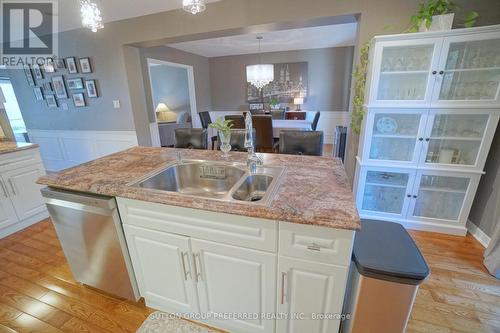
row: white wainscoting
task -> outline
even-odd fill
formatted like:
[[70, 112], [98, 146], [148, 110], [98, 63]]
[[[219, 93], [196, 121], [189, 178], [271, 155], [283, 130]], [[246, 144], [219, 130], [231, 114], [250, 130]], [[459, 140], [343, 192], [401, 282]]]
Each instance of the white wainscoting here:
[[[317, 130], [324, 131], [324, 144], [333, 144], [335, 135], [335, 126], [349, 126], [350, 122], [350, 116], [349, 112], [345, 111], [321, 111], [321, 115], [319, 120]], [[213, 122], [219, 117], [227, 115], [235, 115], [242, 114], [242, 111], [211, 111], [210, 114]]]
[[132, 147], [138, 145], [137, 138], [135, 131], [84, 131], [32, 130], [28, 129], [28, 133], [31, 142], [35, 143], [40, 145], [40, 151], [45, 167], [49, 171], [58, 171], [67, 168]]

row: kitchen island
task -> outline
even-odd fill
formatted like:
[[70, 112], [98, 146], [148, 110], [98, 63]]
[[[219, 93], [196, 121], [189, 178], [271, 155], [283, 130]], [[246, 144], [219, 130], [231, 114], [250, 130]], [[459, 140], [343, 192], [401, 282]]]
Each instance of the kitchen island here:
[[223, 165], [229, 161], [239, 168], [245, 168], [246, 153], [231, 153], [226, 161], [220, 152], [136, 147], [39, 179], [39, 184], [66, 190], [116, 197], [125, 235], [140, 293], [148, 306], [187, 317], [213, 326], [236, 332], [333, 332], [338, 330], [348, 274], [354, 233], [360, 225], [351, 190], [340, 160], [330, 158], [268, 154], [261, 154], [265, 167], [277, 167], [284, 168], [270, 204], [241, 201], [228, 201], [136, 186], [138, 181], [178, 163], [178, 150], [182, 155], [182, 163], [199, 163], [203, 161]]

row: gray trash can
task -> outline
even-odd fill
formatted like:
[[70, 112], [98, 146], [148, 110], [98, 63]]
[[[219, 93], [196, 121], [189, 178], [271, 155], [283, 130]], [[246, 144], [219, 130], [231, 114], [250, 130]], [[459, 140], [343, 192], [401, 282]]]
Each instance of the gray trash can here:
[[354, 244], [349, 286], [344, 310], [344, 314], [350, 314], [350, 318], [342, 322], [341, 333], [404, 333], [419, 285], [429, 274], [429, 268], [414, 241], [403, 227], [396, 223], [380, 221], [363, 220], [361, 230], [356, 233]]

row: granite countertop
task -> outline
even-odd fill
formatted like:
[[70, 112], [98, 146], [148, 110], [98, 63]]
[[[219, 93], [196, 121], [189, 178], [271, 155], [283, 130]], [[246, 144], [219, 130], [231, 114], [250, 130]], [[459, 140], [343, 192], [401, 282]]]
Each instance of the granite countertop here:
[[[40, 178], [37, 183], [63, 189], [126, 198], [218, 212], [282, 221], [343, 229], [356, 230], [360, 228], [360, 220], [356, 209], [352, 192], [341, 160], [327, 157], [298, 156], [274, 154], [261, 154], [265, 165], [274, 166], [287, 166], [281, 179], [279, 187], [269, 207], [245, 202], [227, 202], [205, 198], [186, 196], [178, 193], [166, 192], [128, 186], [132, 182], [176, 160], [176, 149], [166, 148], [136, 147]], [[188, 150], [180, 149], [184, 159], [224, 160], [220, 151]], [[230, 152], [229, 161], [246, 163], [247, 153]]]
[[0, 154], [4, 154], [18, 151], [23, 150], [35, 148], [40, 147], [36, 144], [22, 142], [4, 141], [0, 141]]

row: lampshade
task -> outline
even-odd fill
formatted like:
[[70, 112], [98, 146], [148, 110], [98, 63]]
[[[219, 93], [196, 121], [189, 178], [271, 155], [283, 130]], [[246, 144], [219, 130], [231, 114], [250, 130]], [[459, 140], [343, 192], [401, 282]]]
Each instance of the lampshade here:
[[297, 105], [302, 105], [304, 103], [304, 99], [302, 98], [294, 98], [294, 104]]
[[274, 64], [258, 64], [256, 65], [248, 65], [246, 68], [247, 77], [247, 81], [259, 89], [260, 89], [274, 80]]
[[159, 103], [156, 108], [156, 112], [163, 112], [170, 111], [170, 110], [166, 104], [164, 103]]

